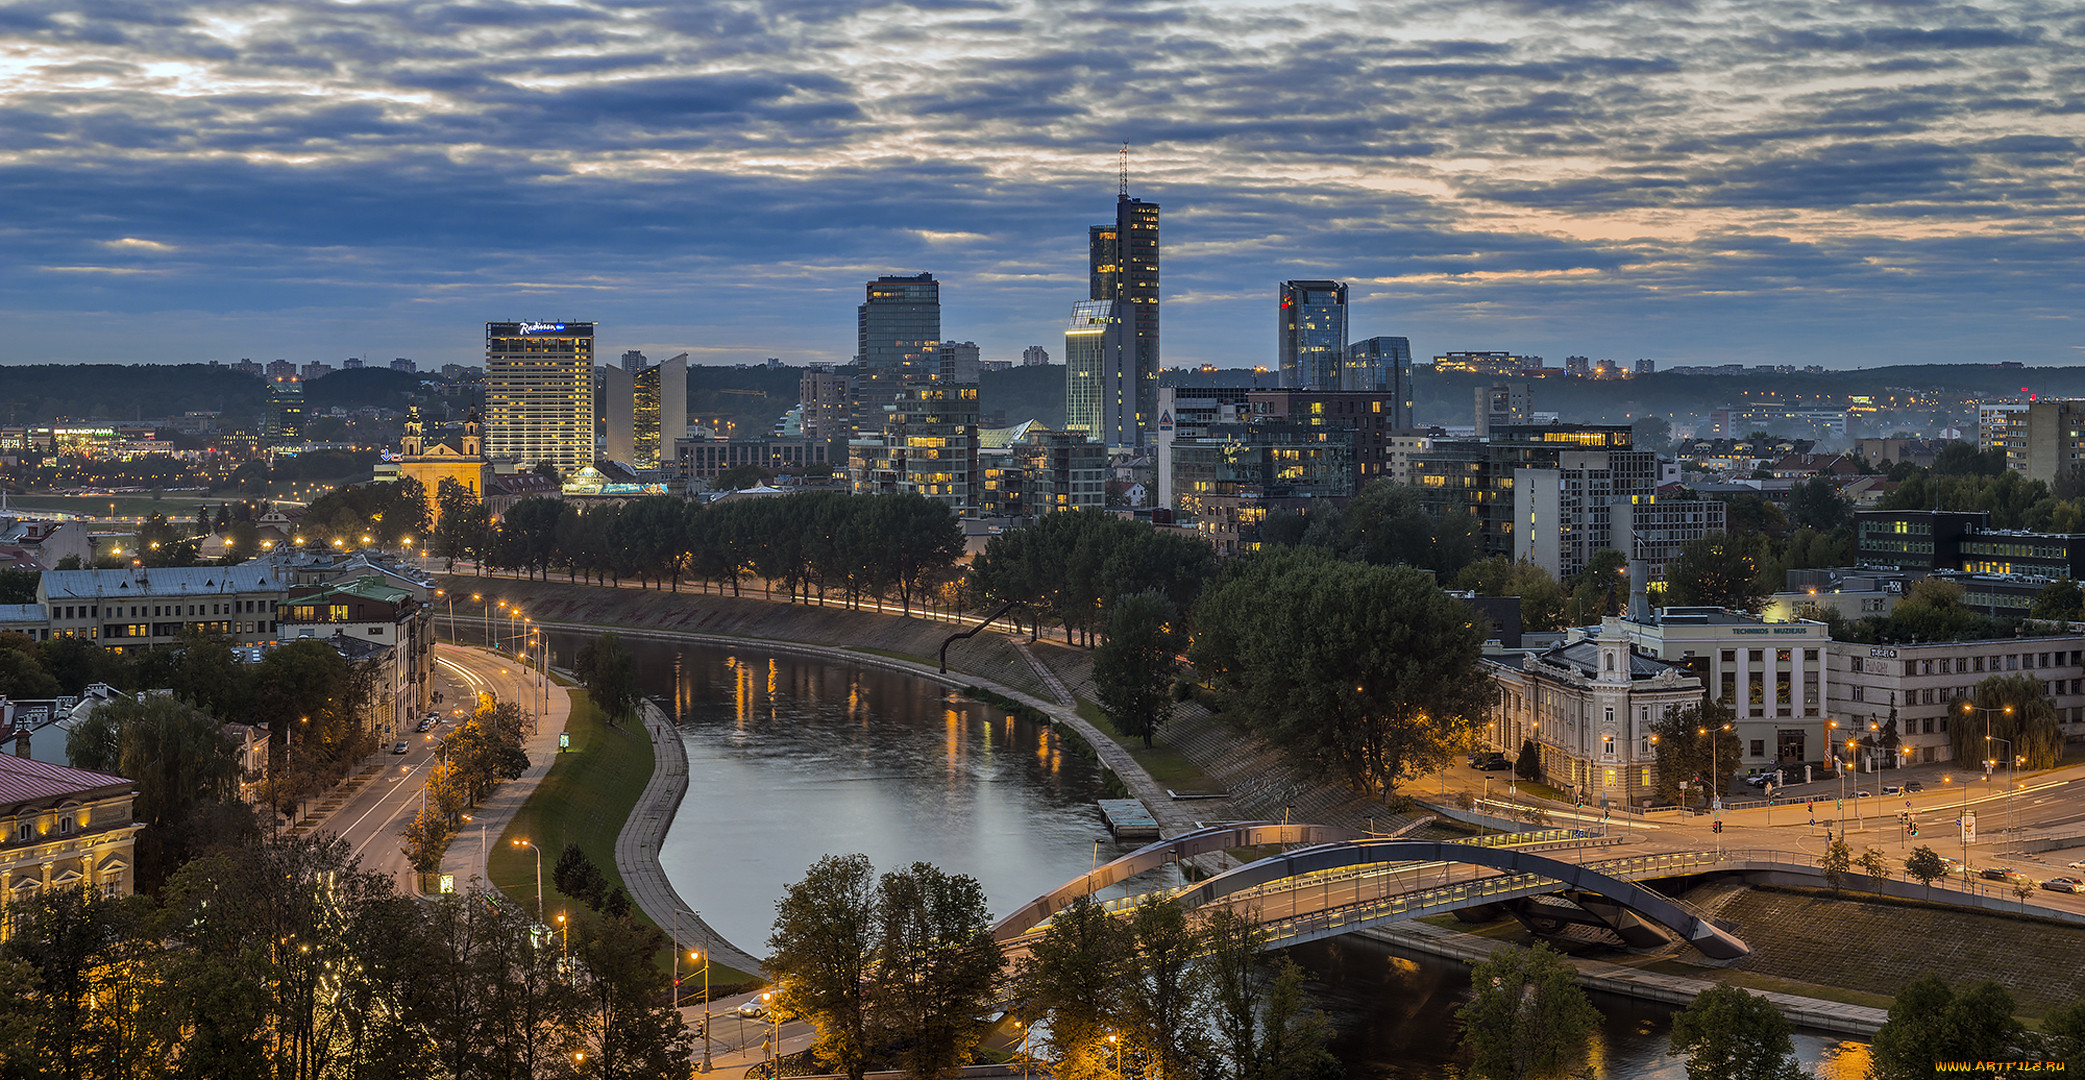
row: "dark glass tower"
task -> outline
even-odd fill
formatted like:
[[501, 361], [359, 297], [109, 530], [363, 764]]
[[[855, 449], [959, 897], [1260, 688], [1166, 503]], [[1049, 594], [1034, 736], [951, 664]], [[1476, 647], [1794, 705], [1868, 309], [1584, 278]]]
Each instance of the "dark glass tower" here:
[[1336, 390], [1341, 388], [1341, 370], [1345, 363], [1348, 337], [1347, 288], [1343, 283], [1326, 280], [1283, 281], [1280, 288], [1280, 307], [1278, 313], [1280, 375], [1282, 387], [1316, 390]]
[[1160, 206], [1127, 196], [1126, 188], [1118, 197], [1114, 224], [1092, 226], [1089, 231], [1090, 300], [1116, 301], [1115, 313], [1125, 337], [1133, 342], [1134, 423], [1134, 446], [1149, 443], [1155, 424], [1160, 356]]
[[1351, 343], [1348, 347], [1340, 386], [1342, 390], [1387, 393], [1394, 396], [1393, 416], [1390, 422], [1394, 428], [1413, 427], [1412, 357], [1408, 339], [1400, 336], [1379, 336]]
[[855, 437], [872, 437], [882, 434], [885, 416], [897, 405], [903, 389], [909, 385], [928, 383], [938, 371], [941, 328], [939, 285], [930, 272], [907, 276], [887, 275], [867, 283], [865, 302], [858, 306], [857, 392], [854, 425]]

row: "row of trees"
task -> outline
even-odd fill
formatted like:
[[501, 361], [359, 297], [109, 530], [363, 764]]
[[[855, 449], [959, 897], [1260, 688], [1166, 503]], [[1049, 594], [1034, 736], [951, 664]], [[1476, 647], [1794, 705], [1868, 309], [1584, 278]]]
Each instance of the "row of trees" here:
[[1082, 511], [1050, 513], [1030, 527], [993, 536], [972, 564], [969, 590], [982, 605], [1014, 604], [1014, 616], [1038, 631], [1045, 620], [1063, 627], [1067, 638], [1088, 641], [1103, 628], [1119, 598], [1148, 591], [1163, 599], [1173, 612], [1188, 612], [1216, 566], [1210, 546], [1198, 537], [1166, 531], [1104, 513]]
[[[1014, 1009], [1032, 1033], [1020, 1050], [1050, 1060], [1054, 1074], [1067, 1079], [1203, 1077], [1209, 1080], [1305, 1080], [1339, 1071], [1324, 1047], [1330, 1028], [1303, 1000], [1300, 968], [1264, 953], [1265, 935], [1250, 919], [1222, 910], [1195, 924], [1175, 905], [1156, 898], [1119, 917], [1083, 897], [1055, 915], [1012, 974]], [[920, 863], [879, 876], [861, 854], [821, 858], [778, 902], [769, 965], [783, 1008], [811, 1020], [819, 1032], [812, 1053], [823, 1067], [858, 1079], [873, 1066], [895, 1067], [920, 1080], [942, 1080], [970, 1061], [990, 1023], [983, 1018], [999, 996], [1005, 957], [993, 938], [982, 890], [975, 880]]]
[[530, 764], [521, 744], [527, 719], [520, 704], [506, 701], [480, 705], [473, 715], [442, 739], [439, 756], [424, 782], [424, 803], [404, 831], [405, 851], [412, 869], [423, 874], [436, 872], [450, 841], [460, 828], [466, 811], [479, 805], [501, 781], [519, 778]]
[[561, 942], [542, 934], [522, 907], [483, 891], [419, 901], [396, 893], [388, 875], [364, 872], [340, 839], [271, 837], [213, 850], [181, 867], [159, 896], [108, 900], [88, 890], [58, 890], [12, 900], [10, 934], [0, 945], [0, 1077], [62, 1076], [90, 1080], [210, 1077], [501, 1080], [541, 1077], [659, 1077], [685, 1073], [691, 1040], [668, 998], [667, 978], [650, 961], [666, 943], [658, 930], [623, 919], [585, 920], [572, 935], [569, 964], [562, 963]]
[[575, 580], [634, 580], [676, 590], [684, 576], [737, 593], [749, 577], [783, 588], [792, 600], [839, 597], [852, 607], [869, 598], [887, 597], [906, 609], [954, 579], [954, 566], [964, 547], [960, 523], [946, 505], [919, 495], [870, 496], [831, 491], [806, 492], [783, 497], [731, 499], [707, 505], [672, 496], [649, 496], [622, 503], [582, 508], [559, 499], [540, 498], [518, 501], [496, 524], [449, 480], [436, 496], [443, 510], [433, 536], [437, 556], [477, 559], [482, 565], [546, 576], [556, 570]]

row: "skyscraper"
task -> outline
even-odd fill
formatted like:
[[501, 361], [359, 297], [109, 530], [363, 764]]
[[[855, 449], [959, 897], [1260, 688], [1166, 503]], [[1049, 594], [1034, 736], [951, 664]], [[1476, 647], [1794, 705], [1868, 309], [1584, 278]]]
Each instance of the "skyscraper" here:
[[683, 353], [660, 363], [644, 368], [635, 375], [633, 391], [633, 464], [642, 469], [657, 468], [669, 463], [675, 440], [687, 436], [687, 354]]
[[296, 375], [273, 377], [267, 385], [268, 410], [264, 424], [264, 433], [270, 440], [293, 441], [302, 436], [304, 400], [303, 386]]
[[635, 398], [634, 376], [626, 368], [603, 366], [597, 370], [595, 387], [600, 411], [600, 433], [599, 456], [604, 459], [628, 465], [634, 464], [636, 439]]
[[487, 456], [528, 467], [547, 462], [567, 474], [594, 462], [594, 324], [590, 322], [507, 322], [487, 324]]
[[1317, 390], [1340, 390], [1348, 338], [1347, 285], [1329, 280], [1284, 281], [1280, 287], [1278, 318], [1279, 367], [1282, 387]]
[[1160, 206], [1128, 196], [1126, 163], [1113, 224], [1089, 227], [1089, 299], [1096, 301], [1116, 301], [1114, 317], [1118, 319], [1128, 340], [1133, 343], [1125, 376], [1129, 379], [1131, 412], [1126, 427], [1120, 428], [1129, 436], [1119, 443], [1112, 434], [1107, 440], [1113, 445], [1144, 446], [1155, 423], [1160, 355]]
[[867, 283], [865, 302], [858, 306], [857, 393], [854, 427], [856, 438], [880, 434], [885, 416], [897, 403], [903, 386], [930, 381], [939, 364], [938, 348], [941, 335], [939, 285], [930, 272], [907, 276], [886, 275]]
[[1396, 403], [1392, 426], [1398, 428], [1413, 427], [1412, 356], [1408, 339], [1400, 336], [1379, 336], [1352, 343], [1347, 347], [1346, 364], [1342, 372], [1340, 390], [1390, 393]]
[[[1076, 301], [1065, 333], [1066, 377], [1066, 429], [1114, 447], [1136, 446], [1139, 433], [1138, 388], [1131, 323], [1118, 313], [1131, 305], [1111, 300]], [[1156, 392], [1151, 410], [1141, 415], [1156, 415]]]

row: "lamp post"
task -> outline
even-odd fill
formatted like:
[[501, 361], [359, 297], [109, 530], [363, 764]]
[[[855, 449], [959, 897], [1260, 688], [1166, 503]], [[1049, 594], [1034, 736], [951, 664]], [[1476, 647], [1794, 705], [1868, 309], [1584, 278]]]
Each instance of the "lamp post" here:
[[1119, 1036], [1111, 1031], [1106, 1038], [1115, 1052], [1115, 1072], [1117, 1076], [1121, 1077], [1121, 1045]]
[[531, 841], [524, 839], [516, 839], [512, 845], [518, 848], [526, 846], [534, 851], [536, 856], [536, 898], [538, 902], [538, 924], [543, 923], [544, 912], [541, 870], [541, 862], [542, 850]]
[[[1991, 713], [1999, 713], [2010, 716], [2015, 710], [2011, 704], [1989, 707], [1977, 706], [1971, 701], [1965, 701], [1963, 705], [1964, 712], [1969, 714], [1982, 713], [1986, 722], [1986, 740], [1990, 740], [1993, 734], [1991, 723]], [[1985, 773], [1988, 780], [1991, 770], [1991, 762], [1987, 758]]]
[[703, 992], [704, 1014], [702, 1030], [704, 1042], [704, 1054], [700, 1071], [706, 1073], [711, 1071], [710, 1025], [711, 1021], [710, 1004], [710, 959], [708, 954], [699, 950], [690, 950], [689, 955], [691, 963], [699, 962], [703, 978]]
[[569, 922], [567, 913], [561, 911], [557, 918], [562, 938], [563, 968], [569, 969]]
[[[2011, 748], [2011, 740], [1987, 735], [1986, 739], [1987, 743], [2001, 743], [2005, 745], [2008, 759], [2011, 766], [2007, 801], [2008, 819], [2006, 842], [2010, 842], [2016, 823], [2014, 805], [2014, 791], [2017, 786], [2017, 760]], [[1989, 749], [1987, 745], [1986, 771], [1990, 771], [1995, 762], [1988, 757]], [[1999, 848], [2002, 855], [2005, 850], [2005, 844]]]

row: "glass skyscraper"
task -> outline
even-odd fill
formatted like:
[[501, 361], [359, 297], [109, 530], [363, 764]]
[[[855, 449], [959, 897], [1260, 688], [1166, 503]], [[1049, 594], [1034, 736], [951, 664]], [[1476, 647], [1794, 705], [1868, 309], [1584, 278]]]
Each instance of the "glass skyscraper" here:
[[[1115, 301], [1114, 315], [1132, 346], [1126, 371], [1129, 412], [1126, 422], [1113, 429], [1126, 435], [1119, 443], [1113, 434], [1105, 438], [1111, 445], [1140, 446], [1149, 441], [1155, 423], [1160, 362], [1160, 206], [1127, 196], [1126, 190], [1118, 197], [1116, 220], [1112, 225], [1093, 225], [1089, 230], [1089, 298], [1093, 301]], [[1068, 400], [1073, 390], [1067, 385]]]
[[1412, 357], [1408, 339], [1400, 336], [1378, 336], [1348, 345], [1339, 389], [1392, 394], [1395, 402], [1391, 427], [1402, 428], [1413, 427]]
[[595, 324], [588, 322], [507, 322], [486, 324], [487, 456], [528, 467], [547, 462], [566, 475], [593, 463], [595, 442], [594, 369], [593, 353]]
[[[1066, 376], [1066, 429], [1110, 446], [1135, 446], [1138, 438], [1137, 375], [1129, 323], [1117, 313], [1127, 305], [1111, 300], [1076, 301], [1065, 334]], [[1141, 415], [1151, 416], [1156, 410], [1155, 395], [1152, 410]]]
[[1327, 280], [1284, 281], [1280, 287], [1278, 354], [1282, 387], [1316, 390], [1340, 390], [1348, 340], [1347, 285]]
[[881, 434], [885, 417], [897, 405], [903, 389], [909, 385], [929, 383], [938, 371], [941, 324], [939, 285], [930, 272], [906, 276], [886, 275], [867, 283], [865, 301], [858, 307], [857, 392], [854, 426], [855, 437], [873, 437]]

